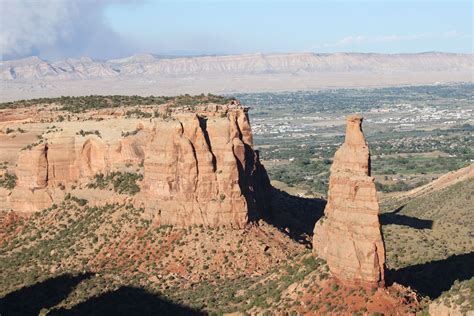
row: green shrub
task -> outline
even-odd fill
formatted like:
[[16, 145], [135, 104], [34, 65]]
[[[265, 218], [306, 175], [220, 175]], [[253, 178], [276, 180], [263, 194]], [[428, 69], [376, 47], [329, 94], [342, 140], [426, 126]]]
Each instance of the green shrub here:
[[111, 186], [115, 192], [122, 194], [129, 194], [133, 195], [140, 192], [140, 186], [136, 183], [144, 179], [142, 174], [127, 172], [113, 172], [107, 175], [101, 174], [97, 174], [92, 182], [88, 184], [88, 188], [94, 188], [105, 189]]
[[13, 190], [16, 185], [16, 181], [17, 179], [16, 175], [7, 173], [6, 174], [0, 177], [0, 187], [3, 187], [9, 190]]

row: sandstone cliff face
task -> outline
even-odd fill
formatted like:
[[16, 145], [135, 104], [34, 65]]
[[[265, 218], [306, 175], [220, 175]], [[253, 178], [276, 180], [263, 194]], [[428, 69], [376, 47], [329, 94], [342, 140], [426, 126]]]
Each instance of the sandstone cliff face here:
[[315, 224], [313, 246], [316, 254], [322, 258], [326, 259], [329, 267], [334, 276], [345, 283], [354, 284], [384, 286], [384, 268], [385, 254], [378, 215], [379, 207], [374, 181], [370, 174], [370, 158], [369, 149], [361, 129], [362, 118], [358, 116], [350, 116], [347, 120], [346, 138], [344, 143], [335, 155], [330, 177], [327, 203], [324, 217]]
[[42, 210], [51, 206], [53, 202], [51, 195], [46, 189], [32, 190], [27, 188], [21, 187], [16, 187], [13, 191], [9, 197], [9, 207], [20, 214], [28, 214], [36, 212]]
[[66, 184], [70, 183], [93, 176], [98, 173], [103, 173], [107, 171], [109, 165], [108, 160], [108, 147], [98, 136], [90, 136], [86, 138], [73, 135], [61, 134], [51, 139], [48, 143], [48, 152], [47, 156], [48, 164], [48, 184], [53, 186], [61, 184]]
[[61, 134], [51, 138], [45, 143], [34, 146], [33, 148], [20, 151], [16, 170], [16, 174], [18, 178], [17, 187], [32, 189], [31, 190], [71, 183], [90, 177], [98, 173], [105, 172], [109, 168], [108, 155], [108, 147], [97, 137], [84, 138], [65, 134]]
[[252, 148], [252, 135], [246, 111], [241, 108], [230, 109], [218, 107], [205, 112], [206, 116], [187, 113], [177, 116], [175, 120], [159, 123], [152, 129], [153, 137], [145, 151], [143, 188], [142, 197], [146, 209], [159, 223], [186, 226], [197, 224], [220, 226], [243, 227], [250, 219], [258, 217], [267, 208], [264, 200], [268, 198], [269, 182], [263, 167], [259, 164], [257, 154]]
[[52, 198], [46, 190], [48, 183], [48, 168], [47, 153], [48, 149], [45, 144], [41, 144], [34, 147], [30, 150], [25, 150], [20, 152], [18, 160], [18, 166], [16, 170], [17, 181], [16, 186], [9, 198], [10, 205], [15, 210], [21, 213], [30, 213], [49, 207], [52, 202]]
[[148, 133], [140, 133], [140, 134], [132, 136], [127, 137], [122, 139], [115, 145], [110, 149], [109, 155], [109, 159], [111, 167], [124, 166], [122, 165], [130, 164], [137, 165], [141, 163], [144, 158], [144, 148], [148, 142]]
[[[198, 225], [242, 227], [250, 220], [259, 217], [269, 206], [269, 179], [253, 148], [253, 139], [246, 109], [236, 103], [224, 105], [211, 104], [197, 106], [192, 109], [181, 107], [174, 108], [169, 118], [153, 118], [148, 120], [120, 119], [97, 122], [89, 120], [70, 124], [57, 132], [45, 132], [42, 136], [42, 143], [31, 148], [19, 151], [15, 172], [18, 179], [16, 187], [7, 198], [14, 211], [30, 213], [41, 210], [61, 201], [66, 191], [77, 186], [84, 188], [96, 174], [132, 168], [144, 175], [140, 194], [135, 196], [135, 203], [144, 206], [148, 215], [159, 223], [179, 226]], [[94, 206], [94, 194], [86, 199]], [[125, 125], [127, 133], [120, 131]]]
[[139, 163], [143, 157], [140, 145], [135, 142], [135, 136], [121, 139], [111, 144], [106, 143], [99, 137], [95, 135], [90, 135], [83, 137], [75, 134], [75, 131], [67, 131], [51, 135], [44, 142], [29, 149], [19, 151], [16, 170], [17, 182], [15, 187], [8, 199], [12, 209], [18, 212], [25, 213], [35, 212], [51, 206], [53, 202], [52, 196], [62, 197], [64, 194], [55, 194], [59, 187], [76, 183], [85, 183], [98, 173], [107, 173], [113, 168], [117, 168], [128, 163]]
[[17, 186], [30, 189], [42, 189], [47, 186], [48, 178], [47, 146], [45, 144], [41, 144], [29, 150], [20, 151], [18, 162], [18, 166], [16, 170], [17, 182]]

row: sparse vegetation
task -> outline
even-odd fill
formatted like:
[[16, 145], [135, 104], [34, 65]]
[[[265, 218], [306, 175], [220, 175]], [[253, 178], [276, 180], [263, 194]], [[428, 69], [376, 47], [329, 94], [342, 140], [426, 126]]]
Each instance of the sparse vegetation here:
[[139, 129], [134, 129], [136, 130], [124, 132], [122, 131], [121, 135], [122, 137], [126, 137], [136, 135], [139, 131]]
[[16, 181], [17, 179], [16, 175], [7, 173], [3, 174], [5, 175], [0, 176], [0, 187], [3, 187], [9, 190], [13, 190], [16, 185]]
[[16, 132], [19, 133], [24, 133], [27, 132], [23, 129], [21, 128], [14, 129], [7, 127], [4, 132], [6, 133], [4, 134], [11, 134]]
[[121, 96], [117, 95], [107, 96], [92, 95], [88, 96], [72, 97], [65, 96], [58, 98], [45, 98], [25, 100], [10, 102], [0, 103], [0, 109], [8, 109], [29, 107], [35, 105], [46, 105], [53, 104], [57, 106], [59, 110], [74, 113], [83, 113], [92, 110], [97, 110], [111, 108], [126, 107], [144, 105], [161, 105], [166, 103], [170, 103], [179, 106], [192, 106], [203, 103], [210, 103], [225, 104], [234, 98], [228, 98], [211, 94], [205, 95], [204, 94], [193, 96], [186, 94], [177, 97], [159, 96], [151, 96], [147, 97], [135, 96]]
[[447, 292], [446, 290], [436, 301], [436, 303], [441, 303], [448, 307], [455, 307], [463, 315], [467, 315], [468, 312], [472, 312], [474, 309], [474, 277], [471, 278], [460, 282], [456, 280], [454, 284]]
[[114, 191], [121, 194], [127, 194], [134, 195], [140, 191], [140, 186], [136, 183], [144, 179], [142, 174], [127, 172], [124, 173], [115, 171], [107, 175], [101, 174], [97, 174], [94, 178], [92, 182], [88, 184], [88, 188], [97, 188], [102, 189], [113, 188]]
[[[468, 253], [474, 251], [474, 241], [470, 238], [466, 238], [474, 228], [474, 215], [472, 211], [472, 192], [474, 192], [474, 178], [456, 184], [440, 191], [431, 192], [411, 200], [387, 200], [382, 205], [382, 222], [387, 224], [382, 226], [387, 255], [387, 263], [390, 268], [401, 268], [409, 265], [420, 264], [430, 261], [440, 260], [450, 255]], [[390, 213], [400, 208], [395, 214]]]
[[97, 130], [85, 131], [81, 129], [80, 131], [76, 133], [76, 135], [80, 135], [80, 136], [84, 137], [88, 135], [95, 135], [101, 138], [101, 134], [99, 130]]

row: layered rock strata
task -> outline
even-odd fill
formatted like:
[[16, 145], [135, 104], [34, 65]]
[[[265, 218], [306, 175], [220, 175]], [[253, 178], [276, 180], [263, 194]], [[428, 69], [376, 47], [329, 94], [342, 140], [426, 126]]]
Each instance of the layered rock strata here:
[[153, 128], [151, 141], [145, 150], [143, 190], [142, 195], [146, 210], [161, 224], [168, 224], [180, 226], [199, 225], [217, 226], [221, 225], [241, 228], [251, 219], [260, 217], [264, 211], [268, 210], [269, 190], [270, 185], [265, 170], [259, 162], [257, 153], [253, 150], [252, 135], [246, 110], [240, 107], [231, 109], [216, 107], [205, 111], [206, 115], [190, 113], [183, 113], [168, 122], [161, 122]]
[[326, 260], [333, 275], [342, 282], [353, 285], [384, 286], [384, 272], [385, 252], [378, 215], [379, 207], [374, 180], [370, 175], [370, 153], [361, 128], [362, 117], [355, 115], [347, 117], [347, 125], [345, 142], [338, 150], [334, 157], [329, 183], [328, 199], [323, 218], [316, 223], [314, 230], [313, 250], [318, 256]]
[[137, 165], [143, 161], [144, 156], [143, 147], [146, 146], [147, 136], [143, 133], [107, 142], [96, 135], [87, 135], [87, 137], [76, 135], [75, 131], [65, 131], [50, 136], [41, 143], [29, 148], [21, 150], [18, 154], [17, 166], [15, 172], [17, 178], [16, 186], [9, 196], [5, 195], [8, 207], [20, 213], [29, 213], [39, 211], [52, 205], [55, 196], [60, 198], [65, 194], [59, 194], [65, 186], [88, 183], [92, 177], [99, 173], [106, 174], [112, 170], [117, 170], [128, 164]]
[[84, 137], [65, 132], [50, 137], [42, 143], [19, 152], [15, 173], [18, 179], [17, 186], [34, 190], [85, 181], [99, 173], [106, 173], [110, 170], [128, 164], [139, 164], [144, 158], [143, 148], [146, 144], [147, 138], [142, 135], [131, 136], [108, 143], [95, 135]]
[[[157, 117], [144, 120], [117, 118], [97, 122], [90, 120], [69, 124], [56, 132], [45, 131], [37, 143], [19, 150], [15, 172], [18, 181], [12, 193], [3, 193], [0, 197], [7, 201], [6, 210], [10, 208], [20, 213], [29, 213], [41, 210], [61, 201], [66, 191], [73, 187], [85, 187], [96, 174], [107, 174], [113, 171], [124, 171], [143, 172], [144, 179], [140, 182], [141, 192], [134, 197], [134, 203], [145, 207], [146, 213], [158, 223], [180, 226], [197, 225], [243, 227], [249, 221], [262, 215], [268, 208], [270, 196], [270, 185], [266, 172], [259, 161], [257, 152], [253, 150], [253, 139], [246, 108], [235, 101], [226, 105], [213, 104], [165, 109]], [[88, 194], [89, 204], [95, 205], [94, 194]], [[127, 132], [116, 130], [127, 125]], [[114, 194], [108, 191], [107, 196]]]
[[17, 179], [16, 186], [9, 198], [9, 201], [12, 208], [22, 213], [30, 213], [49, 207], [52, 203], [52, 199], [46, 188], [48, 184], [48, 168], [47, 153], [48, 147], [44, 144], [40, 144], [29, 150], [20, 151], [16, 173]]

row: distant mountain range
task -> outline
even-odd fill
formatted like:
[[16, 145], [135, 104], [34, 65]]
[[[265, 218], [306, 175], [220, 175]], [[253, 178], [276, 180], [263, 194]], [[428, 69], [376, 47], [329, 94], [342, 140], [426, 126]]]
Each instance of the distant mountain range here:
[[231, 75], [242, 74], [300, 74], [338, 72], [399, 73], [407, 72], [446, 71], [460, 71], [473, 70], [473, 54], [435, 53], [403, 54], [373, 54], [351, 53], [318, 54], [312, 53], [278, 54], [256, 54], [217, 56], [163, 58], [148, 54], [140, 54], [125, 58], [100, 61], [85, 57], [74, 59], [70, 58], [54, 62], [49, 62], [36, 57], [0, 62], [0, 80], [68, 79], [92, 79], [118, 77], [143, 76], [173, 76], [227, 74]]
[[0, 62], [0, 101], [10, 101], [19, 99], [68, 95], [110, 94], [133, 95], [164, 95], [213, 93], [222, 94], [245, 92], [315, 90], [333, 88], [359, 88], [407, 85], [448, 84], [462, 82], [473, 82], [474, 62], [473, 54], [461, 54], [431, 52], [412, 54], [339, 53], [327, 54], [305, 53], [279, 54], [259, 54], [180, 57], [158, 56], [147, 54], [138, 54], [126, 58], [107, 60], [96, 60], [86, 57], [51, 62], [35, 57]]

